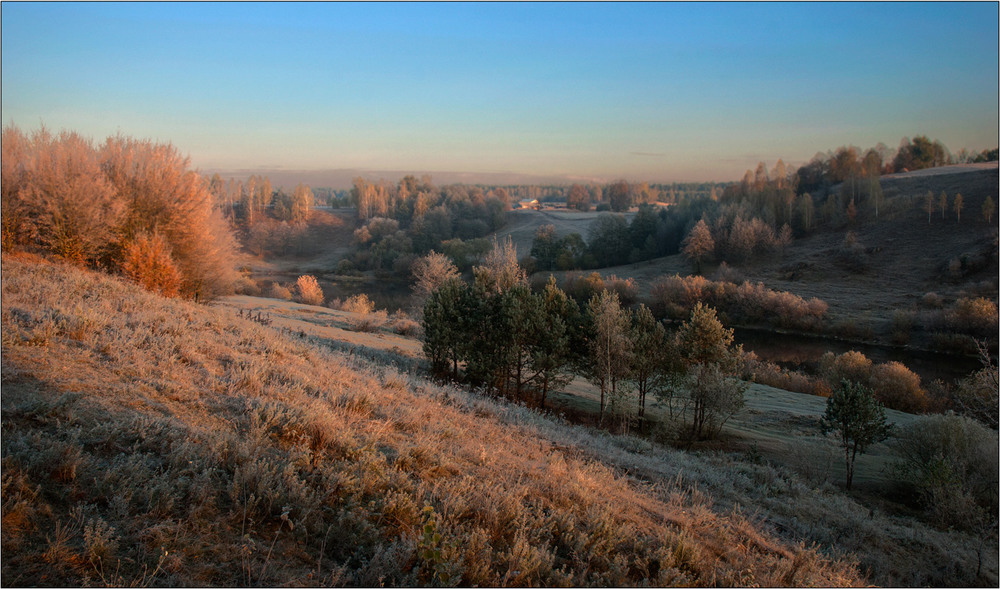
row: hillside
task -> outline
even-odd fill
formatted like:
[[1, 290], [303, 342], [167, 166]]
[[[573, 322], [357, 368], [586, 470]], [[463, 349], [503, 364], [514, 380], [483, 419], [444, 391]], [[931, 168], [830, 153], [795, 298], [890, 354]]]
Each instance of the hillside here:
[[[998, 289], [996, 216], [991, 224], [982, 220], [981, 208], [988, 195], [996, 201], [999, 187], [996, 163], [936, 168], [934, 172], [920, 171], [883, 177], [885, 202], [878, 220], [869, 216], [841, 229], [820, 231], [795, 241], [783, 252], [738, 268], [738, 273], [744, 280], [760, 281], [772, 289], [791, 292], [804, 298], [818, 297], [829, 304], [829, 324], [857, 326], [859, 332], [870, 330], [887, 342], [894, 311], [916, 310], [927, 293], [936, 293], [946, 305], [963, 296], [984, 296], [996, 300]], [[692, 273], [691, 264], [679, 254], [634, 264], [601, 269], [600, 274], [634, 278], [641, 297], [648, 297], [653, 282], [663, 275]], [[964, 195], [964, 212], [960, 223], [951, 209], [943, 220], [938, 208], [929, 224], [923, 207], [926, 192]], [[862, 252], [852, 259], [842, 255], [847, 231], [853, 232]], [[961, 274], [956, 276], [948, 270], [952, 260], [965, 260]], [[933, 343], [917, 334], [913, 345], [928, 347]], [[706, 264], [704, 275], [711, 276], [717, 265]]]
[[743, 585], [996, 584], [996, 561], [990, 554], [979, 579], [971, 537], [935, 530], [906, 517], [873, 511], [826, 484], [816, 487], [778, 467], [723, 454], [701, 456], [672, 450], [635, 438], [610, 436], [424, 380], [420, 373], [399, 371], [418, 362], [404, 344], [377, 349], [378, 332], [353, 343], [340, 338], [356, 317], [289, 306], [317, 331], [276, 316], [268, 326], [239, 316], [254, 300], [229, 299], [211, 307], [157, 297], [122, 281], [70, 267], [4, 255], [2, 276], [3, 584], [224, 585], [547, 585], [566, 584]]

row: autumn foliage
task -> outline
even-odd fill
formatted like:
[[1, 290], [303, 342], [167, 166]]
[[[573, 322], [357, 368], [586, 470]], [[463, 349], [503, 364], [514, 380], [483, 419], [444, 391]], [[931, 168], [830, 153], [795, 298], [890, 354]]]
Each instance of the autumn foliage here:
[[228, 292], [236, 277], [233, 261], [234, 242], [227, 224], [213, 206], [206, 182], [198, 173], [188, 168], [188, 161], [171, 145], [117, 135], [98, 145], [74, 132], [54, 134], [44, 128], [28, 135], [12, 124], [3, 130], [2, 185], [3, 212], [2, 217], [3, 249], [38, 252], [78, 264], [117, 270], [147, 287], [165, 294], [208, 298]]
[[170, 254], [169, 246], [164, 238], [158, 234], [151, 235], [142, 234], [128, 243], [124, 249], [122, 259], [122, 272], [131, 279], [148, 290], [170, 297], [175, 296], [179, 293], [181, 281], [181, 275]]

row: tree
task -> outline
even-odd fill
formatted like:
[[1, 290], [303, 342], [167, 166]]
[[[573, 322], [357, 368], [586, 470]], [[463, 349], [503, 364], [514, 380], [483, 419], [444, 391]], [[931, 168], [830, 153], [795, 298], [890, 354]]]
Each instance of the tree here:
[[957, 193], [954, 198], [953, 207], [954, 211], [956, 214], [958, 222], [960, 222], [961, 212], [963, 208], [963, 198], [961, 193]]
[[692, 229], [682, 243], [683, 248], [682, 252], [686, 257], [695, 262], [697, 275], [701, 273], [701, 262], [714, 251], [715, 245], [711, 232], [702, 218]]
[[500, 356], [510, 358], [506, 370], [506, 378], [502, 388], [519, 401], [523, 399], [525, 393], [534, 383], [539, 374], [534, 368], [535, 353], [541, 342], [549, 336], [545, 329], [547, 325], [543, 313], [541, 297], [534, 294], [526, 283], [522, 282], [492, 297], [500, 301], [488, 303], [504, 314], [499, 327], [507, 327], [503, 334], [495, 334], [509, 346], [509, 353]]
[[197, 299], [215, 297], [229, 292], [238, 275], [235, 270], [235, 241], [221, 212], [213, 206], [207, 182], [203, 176], [188, 168], [189, 161], [171, 145], [118, 136], [107, 139], [100, 149], [101, 168], [128, 211], [124, 223], [117, 231], [125, 240], [135, 235], [159, 233], [169, 243], [171, 255], [182, 277], [180, 294]]
[[664, 384], [665, 370], [667, 363], [667, 335], [662, 323], [655, 320], [651, 311], [644, 304], [631, 314], [631, 325], [629, 337], [632, 343], [627, 381], [634, 389], [638, 398], [638, 419], [643, 423], [646, 397], [649, 393], [658, 389]]
[[547, 224], [541, 226], [536, 230], [530, 253], [531, 257], [536, 261], [537, 269], [544, 270], [550, 270], [555, 268], [556, 264], [556, 259], [560, 252], [561, 241], [556, 234], [556, 227], [552, 224]]
[[887, 423], [884, 408], [874, 397], [871, 390], [864, 385], [846, 380], [842, 380], [840, 385], [828, 399], [825, 413], [820, 424], [823, 434], [835, 432], [845, 453], [846, 477], [846, 490], [851, 488], [857, 454], [866, 452], [869, 446], [885, 440], [891, 434], [891, 424]]
[[935, 203], [935, 199], [932, 191], [928, 191], [928, 192], [925, 198], [924, 208], [928, 215], [928, 224], [932, 223], [931, 222], [931, 218], [934, 208]]
[[603, 420], [607, 397], [615, 398], [618, 394], [617, 384], [620, 378], [625, 374], [630, 346], [628, 336], [628, 316], [621, 306], [617, 293], [604, 290], [591, 299], [588, 308], [593, 335], [589, 347], [591, 362], [590, 372], [592, 381], [600, 387], [600, 415]]
[[941, 209], [942, 219], [945, 219], [947, 208], [948, 210], [948, 203], [949, 205], [947, 193], [943, 191], [942, 192], [939, 198], [939, 205]]
[[427, 255], [417, 259], [413, 264], [411, 271], [415, 281], [413, 288], [414, 294], [417, 299], [422, 305], [433, 292], [446, 282], [459, 277], [458, 271], [454, 264], [448, 256], [432, 251]]
[[704, 305], [699, 301], [692, 310], [688, 321], [682, 324], [675, 336], [674, 347], [677, 351], [680, 366], [675, 367], [676, 373], [669, 388], [664, 393], [671, 404], [679, 398], [682, 403], [681, 411], [690, 422], [690, 435], [692, 440], [715, 435], [729, 418], [744, 405], [743, 395], [747, 386], [732, 376], [742, 350], [740, 346], [733, 347], [733, 330], [725, 328], [717, 318], [715, 309]]
[[293, 193], [292, 202], [291, 220], [295, 222], [305, 220], [309, 214], [314, 205], [314, 196], [309, 186], [300, 183], [295, 188]]
[[812, 229], [815, 216], [815, 208], [812, 196], [808, 193], [803, 193], [797, 200], [796, 205], [798, 221], [798, 226], [802, 232], [807, 233]]
[[631, 191], [629, 184], [624, 180], [620, 180], [611, 184], [608, 188], [608, 198], [612, 211], [619, 212], [627, 211], [632, 204]]
[[40, 250], [79, 264], [96, 264], [116, 240], [120, 226], [128, 217], [128, 205], [102, 167], [103, 159], [89, 140], [75, 133], [63, 132], [55, 137], [44, 127], [28, 137], [16, 127], [8, 126], [3, 129], [2, 182], [2, 230], [5, 249], [20, 247]]
[[587, 211], [590, 207], [590, 194], [581, 184], [573, 184], [570, 188], [567, 194], [567, 208], [574, 208], [581, 211]]
[[492, 248], [486, 256], [482, 265], [473, 268], [476, 285], [488, 291], [501, 292], [526, 281], [523, 269], [519, 266], [516, 247], [508, 235], [501, 243], [494, 240]]
[[605, 212], [600, 214], [591, 224], [588, 230], [588, 249], [599, 267], [606, 267], [627, 262], [631, 247], [631, 242], [628, 230], [628, 225], [623, 215]]
[[992, 197], [988, 195], [984, 202], [982, 206], [982, 213], [984, 220], [989, 224], [992, 220], [992, 216], [995, 210], [995, 205]]
[[430, 294], [423, 308], [423, 350], [431, 362], [432, 372], [439, 377], [450, 374], [453, 380], [458, 380], [458, 364], [461, 358], [465, 341], [463, 325], [468, 316], [465, 304], [469, 290], [461, 280], [456, 277], [446, 281]]
[[532, 368], [537, 371], [537, 381], [540, 386], [538, 401], [539, 407], [544, 409], [548, 392], [566, 385], [573, 378], [568, 369], [572, 357], [573, 329], [579, 322], [579, 308], [556, 284], [555, 278], [551, 275], [541, 296], [542, 320], [540, 327], [540, 335], [532, 352]]

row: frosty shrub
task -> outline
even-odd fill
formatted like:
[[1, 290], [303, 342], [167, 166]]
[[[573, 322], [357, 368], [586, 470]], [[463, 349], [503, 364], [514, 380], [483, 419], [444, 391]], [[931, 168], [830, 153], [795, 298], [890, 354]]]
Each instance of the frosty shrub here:
[[361, 314], [364, 315], [370, 313], [374, 310], [374, 302], [371, 301], [365, 293], [352, 296], [347, 299], [341, 304], [340, 309], [343, 311]]
[[297, 292], [296, 295], [296, 300], [301, 303], [318, 306], [322, 304], [324, 299], [322, 290], [315, 277], [308, 275], [303, 275], [298, 278], [296, 285]]
[[150, 234], [142, 234], [128, 243], [124, 249], [123, 255], [122, 270], [125, 275], [148, 290], [170, 297], [177, 296], [180, 289], [181, 275], [171, 256], [169, 246], [159, 233]]

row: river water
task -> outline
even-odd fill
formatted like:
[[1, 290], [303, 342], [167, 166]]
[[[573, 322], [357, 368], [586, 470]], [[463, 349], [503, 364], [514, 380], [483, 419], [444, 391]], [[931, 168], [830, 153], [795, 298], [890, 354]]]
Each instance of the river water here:
[[763, 330], [737, 328], [734, 335], [736, 343], [743, 344], [745, 350], [755, 352], [760, 359], [775, 363], [784, 368], [800, 370], [808, 374], [816, 374], [820, 357], [827, 352], [842, 354], [852, 350], [862, 353], [876, 364], [892, 361], [900, 362], [919, 376], [924, 386], [938, 379], [951, 384], [982, 367], [980, 362], [974, 357], [908, 350], [887, 346], [855, 343], [816, 337], [776, 333]]

